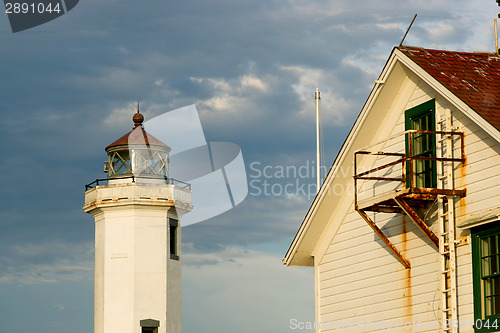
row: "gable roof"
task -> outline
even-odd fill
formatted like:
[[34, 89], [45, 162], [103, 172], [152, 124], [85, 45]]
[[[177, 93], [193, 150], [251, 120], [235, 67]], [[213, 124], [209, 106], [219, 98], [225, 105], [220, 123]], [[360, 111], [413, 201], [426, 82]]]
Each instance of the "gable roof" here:
[[498, 130], [500, 130], [500, 57], [494, 53], [477, 53], [436, 50], [405, 46], [397, 48], [465, 103]]
[[[283, 264], [288, 265], [309, 266], [313, 265], [312, 255], [315, 245], [327, 227], [339, 222], [324, 221], [327, 211], [333, 209], [340, 198], [333, 196], [330, 188], [334, 187], [338, 177], [343, 178], [339, 171], [344, 163], [352, 162], [349, 158], [349, 153], [360, 130], [386, 81], [395, 67], [395, 63], [400, 63], [414, 73], [445, 98], [496, 140], [500, 143], [500, 107], [497, 95], [500, 91], [500, 57], [494, 53], [473, 53], [435, 50], [406, 46], [401, 46], [394, 49], [382, 71], [342, 147], [339, 152], [325, 180], [312, 203], [283, 260]], [[330, 228], [329, 232], [335, 230]]]

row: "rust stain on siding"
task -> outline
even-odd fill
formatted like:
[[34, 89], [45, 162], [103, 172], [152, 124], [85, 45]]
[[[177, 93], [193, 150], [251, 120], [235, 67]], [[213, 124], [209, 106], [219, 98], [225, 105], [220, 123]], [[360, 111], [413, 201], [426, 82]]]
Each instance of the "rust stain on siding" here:
[[[467, 156], [465, 153], [465, 144], [466, 136], [463, 132], [462, 151], [463, 162], [459, 164], [458, 170], [459, 174], [457, 178], [455, 175], [455, 181], [458, 181], [458, 184], [455, 184], [455, 187], [461, 187], [465, 189], [465, 184], [467, 184], [466, 178], [467, 176]], [[467, 201], [464, 197], [460, 197], [456, 205], [456, 216], [466, 216], [467, 212]]]
[[407, 248], [407, 240], [406, 215], [402, 215], [402, 251], [406, 256]]
[[[411, 279], [411, 267], [404, 270], [402, 278], [403, 287], [402, 302], [403, 314], [406, 318], [406, 322], [411, 322], [412, 318], [412, 302]], [[407, 237], [407, 224], [406, 215], [402, 215], [402, 253], [406, 259], [408, 258]]]

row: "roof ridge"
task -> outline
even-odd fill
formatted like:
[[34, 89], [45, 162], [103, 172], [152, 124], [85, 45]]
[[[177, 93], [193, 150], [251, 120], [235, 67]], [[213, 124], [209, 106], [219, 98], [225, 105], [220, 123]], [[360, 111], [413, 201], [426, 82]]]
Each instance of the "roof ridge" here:
[[402, 45], [397, 48], [403, 48], [409, 51], [410, 52], [413, 50], [433, 51], [454, 54], [467, 54], [471, 55], [478, 54], [482, 54], [495, 55], [497, 54], [493, 51], [459, 51], [449, 50], [439, 49], [429, 48], [414, 46], [406, 45]]

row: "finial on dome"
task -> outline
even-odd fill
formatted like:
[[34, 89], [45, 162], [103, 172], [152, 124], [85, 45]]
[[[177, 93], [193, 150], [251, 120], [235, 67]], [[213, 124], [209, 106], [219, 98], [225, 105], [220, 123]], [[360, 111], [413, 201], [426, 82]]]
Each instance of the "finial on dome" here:
[[141, 126], [143, 121], [144, 121], [144, 117], [139, 111], [139, 100], [137, 103], [137, 111], [134, 115], [133, 117], [133, 121], [135, 125], [135, 127]]

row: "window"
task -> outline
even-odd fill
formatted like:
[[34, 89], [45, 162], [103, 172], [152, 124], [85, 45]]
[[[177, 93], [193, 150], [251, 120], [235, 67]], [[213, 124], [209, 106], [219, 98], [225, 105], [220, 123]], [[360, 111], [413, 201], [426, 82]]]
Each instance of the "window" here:
[[473, 229], [472, 236], [473, 277], [474, 295], [475, 332], [493, 332], [500, 331], [500, 225], [493, 227], [489, 223], [488, 225]]
[[157, 328], [147, 327], [142, 327], [141, 333], [157, 333], [158, 331], [158, 329]]
[[140, 320], [141, 333], [158, 333], [158, 328], [160, 324], [161, 323], [157, 320], [151, 319], [142, 319], [144, 320]]
[[170, 258], [172, 259], [179, 260], [178, 249], [178, 234], [177, 236], [178, 230], [177, 232], [178, 226], [178, 220], [173, 219], [169, 219], [169, 240]]
[[135, 175], [158, 176], [166, 177], [168, 174], [168, 154], [166, 151], [149, 148], [126, 148], [120, 147], [113, 147], [108, 150], [108, 169], [108, 177], [127, 176]]
[[[431, 100], [411, 109], [406, 110], [405, 115], [405, 130], [416, 130], [435, 131], [435, 100]], [[410, 175], [413, 175], [413, 187], [426, 188], [435, 188], [437, 184], [436, 161], [413, 159], [413, 171], [410, 173], [410, 164], [408, 161], [406, 166], [407, 182], [407, 187], [409, 187], [410, 179]], [[435, 134], [421, 133], [412, 133], [412, 156], [417, 157], [436, 157], [436, 143]], [[406, 155], [410, 156], [410, 150], [409, 133], [406, 136]]]

